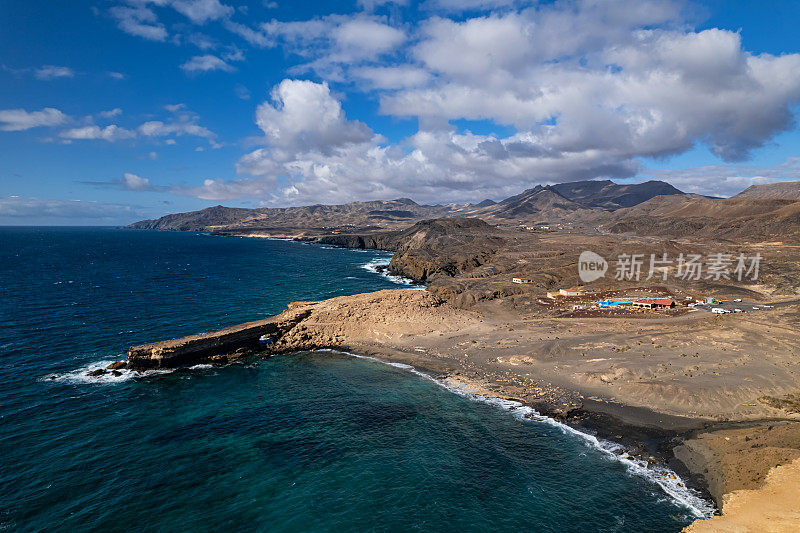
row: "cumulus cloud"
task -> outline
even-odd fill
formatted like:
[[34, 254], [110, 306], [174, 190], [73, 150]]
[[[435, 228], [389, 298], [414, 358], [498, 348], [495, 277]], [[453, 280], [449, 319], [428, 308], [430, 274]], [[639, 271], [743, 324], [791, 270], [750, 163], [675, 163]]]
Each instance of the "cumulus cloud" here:
[[792, 126], [791, 105], [800, 101], [800, 54], [779, 56], [749, 54], [743, 50], [739, 33], [714, 29], [698, 32], [675, 29], [680, 5], [668, 2], [635, 2], [599, 3], [586, 1], [563, 3], [458, 21], [434, 17], [422, 26], [423, 37], [413, 48], [414, 57], [436, 76], [434, 85], [383, 94], [380, 107], [385, 114], [418, 117], [424, 122], [464, 119], [486, 120], [543, 136], [550, 147], [572, 153], [592, 149], [615, 153], [621, 160], [638, 156], [659, 157], [686, 151], [698, 141], [707, 143], [713, 152], [725, 160], [741, 160], [775, 134]]
[[39, 111], [28, 112], [23, 109], [18, 109], [0, 110], [0, 130], [5, 131], [20, 131], [43, 126], [55, 126], [64, 123], [68, 118], [66, 115], [57, 109], [51, 108], [44, 108]]
[[[326, 82], [283, 80], [257, 109], [255, 122], [264, 133], [263, 145], [242, 157], [237, 164], [238, 180], [211, 179], [188, 193], [211, 199], [255, 198], [275, 203], [346, 200], [355, 197], [412, 196], [423, 201], [494, 199], [536, 183], [593, 178], [630, 178], [643, 171], [643, 160], [665, 158], [703, 144], [724, 161], [741, 161], [795, 123], [794, 111], [800, 100], [800, 54], [773, 55], [746, 51], [739, 33], [718, 29], [694, 30], [685, 17], [682, 0], [557, 0], [550, 2], [483, 0], [428, 0], [423, 11], [431, 16], [420, 22], [398, 26], [396, 20], [366, 12], [293, 21], [272, 20], [252, 27], [221, 16], [224, 27], [260, 48], [280, 47], [295, 64], [289, 75], [311, 72]], [[379, 101], [381, 114], [418, 121], [419, 132], [393, 145], [363, 123], [349, 119], [327, 83], [341, 82], [345, 90], [362, 90]], [[759, 175], [722, 175], [720, 192]], [[500, 131], [504, 134], [480, 135], [469, 132], [471, 120], [486, 125], [477, 131]], [[362, 1], [361, 6], [369, 12], [385, 2]], [[233, 59], [212, 55], [227, 66]], [[162, 130], [163, 122], [148, 127], [154, 132]]]
[[72, 140], [104, 140], [110, 142], [117, 140], [135, 138], [136, 132], [114, 125], [109, 125], [102, 128], [96, 125], [91, 125], [82, 127], [74, 128], [63, 131], [58, 135], [62, 138]]
[[274, 88], [271, 95], [272, 102], [263, 102], [256, 110], [256, 123], [264, 133], [268, 144], [286, 158], [295, 153], [316, 150], [325, 153], [335, 147], [369, 140], [374, 134], [363, 122], [347, 120], [339, 101], [332, 96], [328, 84], [301, 80], [290, 80], [286, 79]]
[[63, 66], [46, 65], [34, 70], [35, 77], [41, 80], [51, 80], [59, 78], [69, 78], [74, 77], [74, 72], [71, 68]]
[[256, 121], [264, 133], [265, 146], [243, 156], [237, 164], [238, 173], [253, 177], [234, 180], [208, 179], [199, 187], [181, 188], [180, 193], [216, 201], [253, 198], [276, 204], [300, 204], [323, 200], [327, 202], [345, 202], [357, 198], [385, 198], [411, 195], [420, 201], [439, 202], [445, 190], [449, 200], [469, 201], [478, 197], [510, 195], [530, 183], [531, 176], [544, 180], [593, 178], [599, 175], [633, 176], [638, 168], [637, 164], [596, 151], [567, 154], [549, 148], [541, 137], [526, 132], [501, 139], [490, 135], [459, 134], [452, 130], [422, 131], [409, 138], [403, 147], [383, 144], [385, 140], [359, 121], [347, 119], [339, 101], [333, 97], [327, 84], [295, 80], [285, 80], [273, 90], [271, 101], [263, 103], [257, 110]]

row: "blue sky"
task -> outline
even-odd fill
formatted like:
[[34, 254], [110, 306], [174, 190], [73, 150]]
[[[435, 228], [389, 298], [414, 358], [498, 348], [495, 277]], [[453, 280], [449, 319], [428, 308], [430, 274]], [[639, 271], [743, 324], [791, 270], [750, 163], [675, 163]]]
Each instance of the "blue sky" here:
[[572, 1], [428, 0], [422, 2], [374, 0], [319, 2], [196, 0], [107, 0], [60, 2], [6, 0], [0, 12], [0, 224], [116, 224], [214, 205], [257, 207], [410, 197], [423, 204], [500, 199], [537, 184], [606, 177], [624, 182], [664, 179], [689, 192], [730, 195], [754, 183], [800, 179], [800, 133], [795, 120], [800, 100], [800, 35], [793, 26], [800, 18], [800, 3], [792, 1]]

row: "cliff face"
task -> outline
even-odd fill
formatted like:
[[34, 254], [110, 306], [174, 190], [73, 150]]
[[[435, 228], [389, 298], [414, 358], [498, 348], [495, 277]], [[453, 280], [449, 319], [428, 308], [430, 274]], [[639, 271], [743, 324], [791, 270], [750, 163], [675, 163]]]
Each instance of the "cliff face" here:
[[390, 264], [390, 271], [418, 281], [426, 281], [438, 275], [455, 276], [469, 271], [483, 263], [505, 244], [505, 240], [497, 229], [478, 219], [443, 219], [419, 222], [397, 236], [394, 249], [395, 253]]
[[397, 289], [336, 298], [319, 302], [296, 302], [289, 305], [286, 311], [271, 318], [239, 325], [217, 331], [129, 348], [127, 367], [134, 370], [161, 368], [173, 368], [204, 363], [226, 363], [254, 352], [281, 353], [326, 348], [347, 349], [379, 342], [390, 342], [413, 335], [421, 335], [433, 332], [454, 330], [477, 321], [471, 314], [455, 310], [436, 296], [425, 291], [414, 291]]

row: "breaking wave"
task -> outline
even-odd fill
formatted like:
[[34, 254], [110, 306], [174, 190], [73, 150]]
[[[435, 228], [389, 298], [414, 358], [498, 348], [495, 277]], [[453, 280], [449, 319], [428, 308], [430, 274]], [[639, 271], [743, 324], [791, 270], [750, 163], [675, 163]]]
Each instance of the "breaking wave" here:
[[364, 264], [362, 268], [379, 275], [396, 284], [405, 286], [410, 289], [425, 290], [426, 285], [414, 282], [412, 279], [401, 276], [390, 274], [388, 270], [389, 260], [391, 259], [391, 255], [386, 257], [381, 257], [375, 258]]
[[357, 358], [370, 360], [405, 370], [430, 381], [454, 393], [473, 401], [485, 403], [502, 409], [511, 413], [520, 420], [537, 422], [549, 425], [580, 439], [589, 447], [599, 451], [608, 459], [623, 464], [629, 473], [643, 478], [658, 486], [668, 497], [686, 509], [696, 518], [711, 518], [715, 512], [714, 505], [707, 501], [695, 490], [687, 486], [686, 482], [675, 472], [663, 465], [650, 465], [645, 461], [630, 455], [622, 445], [602, 439], [588, 433], [583, 432], [547, 416], [542, 415], [532, 408], [516, 401], [493, 397], [487, 397], [474, 392], [465, 384], [457, 384], [436, 378], [407, 364], [381, 360], [377, 358], [336, 350], [326, 349], [321, 351], [339, 353]]

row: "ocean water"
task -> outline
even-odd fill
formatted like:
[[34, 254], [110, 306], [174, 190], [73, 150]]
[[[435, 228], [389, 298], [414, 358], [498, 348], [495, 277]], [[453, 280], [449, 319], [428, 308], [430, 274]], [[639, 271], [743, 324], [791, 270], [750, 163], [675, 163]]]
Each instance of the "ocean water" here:
[[86, 370], [121, 358], [129, 345], [199, 332], [279, 312], [287, 303], [403, 286], [403, 281], [376, 274], [374, 265], [388, 261], [389, 254], [331, 248], [285, 241], [230, 238], [194, 233], [136, 232], [105, 228], [0, 228], [0, 531], [95, 530], [194, 531], [676, 531], [710, 508], [690, 493], [665, 484], [663, 473], [645, 472], [633, 462], [619, 459], [610, 447], [545, 420], [518, 406], [457, 394], [409, 369], [330, 351], [286, 355], [225, 367], [204, 367], [99, 380], [83, 376]]

